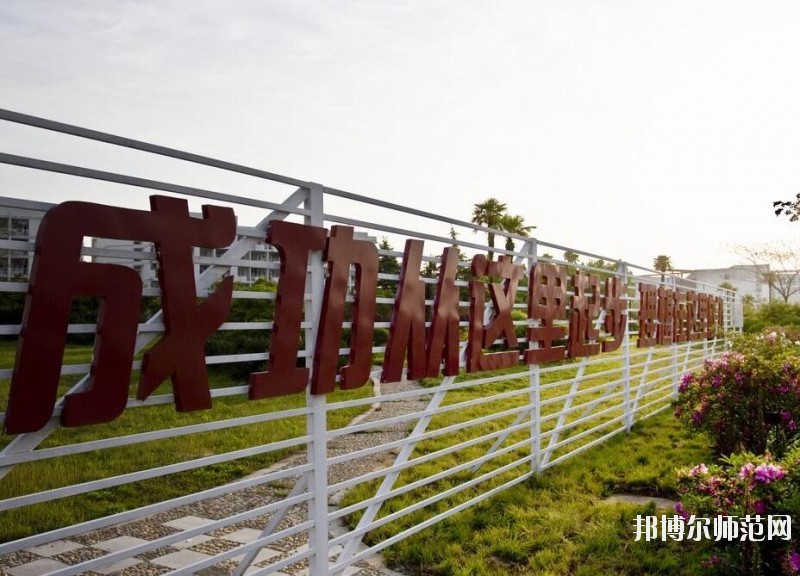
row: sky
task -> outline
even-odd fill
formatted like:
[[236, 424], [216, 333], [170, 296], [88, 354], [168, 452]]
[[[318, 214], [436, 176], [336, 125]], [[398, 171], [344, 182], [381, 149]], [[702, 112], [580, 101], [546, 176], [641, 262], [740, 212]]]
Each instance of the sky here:
[[[0, 10], [0, 107], [211, 156], [468, 221], [474, 204], [495, 196], [532, 226], [540, 240], [646, 266], [659, 254], [669, 255], [674, 266], [683, 269], [723, 267], [743, 262], [732, 247], [773, 241], [795, 243], [800, 225], [773, 216], [772, 200], [791, 199], [800, 191], [800, 77], [798, 73], [800, 4], [789, 1], [594, 1], [363, 0], [357, 1], [245, 0], [2, 0]], [[168, 163], [0, 121], [0, 151], [148, 176], [235, 193], [249, 190], [267, 200], [281, 201], [283, 192]], [[144, 206], [145, 192], [0, 165], [0, 195], [58, 202], [75, 196], [105, 203]]]

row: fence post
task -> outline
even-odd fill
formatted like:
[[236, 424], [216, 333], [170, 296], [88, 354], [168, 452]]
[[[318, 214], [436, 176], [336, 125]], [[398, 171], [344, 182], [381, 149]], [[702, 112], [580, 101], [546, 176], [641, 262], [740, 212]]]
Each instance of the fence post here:
[[[308, 449], [308, 460], [313, 466], [310, 476], [309, 486], [312, 496], [309, 506], [309, 516], [314, 522], [309, 531], [309, 545], [314, 555], [309, 559], [310, 573], [315, 576], [326, 576], [328, 572], [328, 560], [327, 443], [327, 413], [326, 398], [324, 394], [312, 395], [307, 387], [306, 395], [309, 412], [307, 419], [307, 433], [312, 439]], [[321, 252], [313, 251], [310, 257], [309, 281], [311, 300], [306, 309], [310, 311], [310, 328], [305, 330], [306, 365], [313, 371], [313, 358], [317, 327], [319, 325], [323, 295], [325, 271]], [[310, 183], [306, 208], [311, 212], [305, 219], [306, 225], [323, 226], [324, 222], [323, 202], [324, 188], [320, 184]]]
[[[530, 412], [531, 424], [530, 430], [531, 438], [531, 464], [532, 472], [537, 473], [541, 471], [541, 423], [540, 418], [541, 414], [540, 397], [540, 368], [538, 363], [529, 365]], [[526, 241], [526, 248], [529, 276], [529, 283], [534, 281], [533, 275], [529, 274], [538, 261], [538, 242], [533, 238]], [[529, 349], [537, 348], [538, 344], [529, 340], [528, 345]], [[528, 316], [528, 326], [535, 321]], [[529, 294], [533, 287], [529, 285]]]
[[624, 291], [620, 291], [625, 295], [627, 321], [626, 321], [623, 345], [623, 353], [624, 357], [623, 364], [624, 392], [625, 418], [625, 430], [629, 432], [631, 430], [634, 420], [634, 415], [631, 409], [632, 402], [631, 395], [630, 327], [631, 315], [631, 302], [627, 264], [620, 260], [617, 266], [617, 273]]

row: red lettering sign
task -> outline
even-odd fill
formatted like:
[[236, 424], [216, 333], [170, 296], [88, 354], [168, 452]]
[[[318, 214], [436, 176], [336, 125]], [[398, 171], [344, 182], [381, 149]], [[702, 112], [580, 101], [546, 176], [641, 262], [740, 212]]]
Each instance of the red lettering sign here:
[[[522, 275], [522, 267], [514, 265], [508, 256], [500, 256], [497, 262], [489, 262], [484, 255], [480, 254], [473, 257], [472, 272], [476, 277], [486, 276], [504, 279], [502, 283], [490, 282], [488, 286], [493, 305], [491, 318], [484, 326], [485, 296], [485, 288], [482, 281], [474, 280], [469, 282], [470, 296], [470, 319], [466, 366], [468, 372], [499, 369], [513, 366], [519, 363], [518, 343], [511, 314], [519, 281]], [[502, 339], [504, 347], [512, 350], [490, 353], [484, 353], [482, 349], [491, 347], [497, 339]]]
[[327, 234], [326, 229], [279, 221], [270, 221], [265, 240], [277, 248], [280, 259], [280, 281], [277, 288], [275, 311], [269, 354], [268, 371], [250, 374], [249, 398], [253, 399], [298, 393], [305, 390], [309, 379], [309, 368], [297, 367], [297, 352], [300, 336], [308, 261], [312, 251], [324, 250]]
[[641, 283], [639, 284], [640, 300], [640, 306], [638, 314], [639, 334], [638, 333], [637, 347], [645, 347], [654, 346], [657, 341], [657, 333], [658, 295], [656, 285]]
[[605, 292], [602, 305], [605, 312], [604, 328], [607, 333], [611, 335], [611, 339], [607, 339], [602, 342], [602, 352], [611, 352], [617, 350], [623, 341], [627, 325], [626, 304], [623, 298], [623, 285], [618, 278], [614, 277], [605, 279]]
[[[13, 434], [37, 431], [50, 420], [55, 406], [72, 300], [83, 295], [101, 300], [89, 386], [65, 397], [61, 424], [71, 426], [112, 421], [125, 409], [137, 333], [142, 284], [137, 272], [125, 265], [82, 262], [81, 250], [85, 236], [151, 242], [155, 245], [165, 327], [163, 336], [144, 356], [136, 397], [145, 399], [170, 377], [177, 410], [185, 411], [211, 407], [203, 343], [229, 316], [233, 280], [228, 276], [206, 300], [197, 304], [192, 247], [224, 248], [235, 238], [235, 217], [231, 209], [204, 205], [202, 218], [191, 218], [186, 200], [153, 195], [149, 212], [69, 201], [49, 211], [40, 226], [5, 421], [5, 432]], [[273, 220], [268, 227], [265, 240], [277, 249], [281, 262], [267, 369], [250, 375], [249, 398], [254, 399], [304, 392], [310, 381], [311, 394], [324, 394], [335, 390], [337, 377], [342, 390], [365, 385], [371, 372], [379, 254], [373, 242], [355, 239], [353, 227], [334, 226], [332, 230]], [[524, 363], [535, 364], [618, 350], [627, 331], [627, 284], [615, 277], [606, 278], [602, 298], [597, 274], [574, 273], [568, 317], [566, 275], [563, 267], [539, 262], [531, 268], [527, 295], [529, 349], [523, 354]], [[420, 277], [423, 241], [407, 240], [381, 376], [384, 383], [401, 379], [405, 361], [410, 379], [459, 374], [459, 288], [455, 285], [459, 258], [457, 247], [444, 248], [429, 327], [426, 331], [425, 287]], [[472, 259], [473, 278], [469, 283], [469, 325], [465, 363], [468, 372], [506, 368], [520, 364], [513, 312], [523, 268], [504, 255], [493, 263], [480, 253]], [[639, 347], [677, 343], [714, 337], [724, 322], [724, 301], [719, 297], [640, 282]], [[313, 252], [321, 252], [328, 269], [313, 357], [313, 371], [297, 365], [309, 260]], [[339, 350], [349, 321], [349, 363], [339, 370]], [[487, 313], [486, 293], [491, 297], [491, 314]]]
[[374, 328], [378, 266], [378, 250], [372, 242], [353, 239], [353, 227], [334, 226], [328, 239], [324, 257], [328, 261], [329, 272], [324, 293], [319, 331], [316, 343], [311, 390], [313, 394], [324, 394], [334, 390], [338, 361], [338, 353], [345, 313], [345, 304], [351, 263], [355, 268], [354, 302], [352, 310], [349, 363], [341, 369], [340, 389], [351, 389], [361, 387], [368, 381], [371, 365], [371, 352]]
[[80, 253], [84, 236], [155, 242], [157, 251], [166, 329], [165, 335], [144, 357], [139, 388], [140, 397], [146, 396], [166, 377], [171, 376], [178, 410], [190, 410], [209, 406], [209, 393], [202, 345], [204, 340], [227, 316], [231, 292], [231, 282], [226, 282], [198, 308], [190, 246], [224, 247], [235, 237], [235, 219], [232, 209], [204, 206], [202, 219], [190, 218], [186, 200], [153, 195], [151, 199], [151, 212], [112, 207], [82, 202], [66, 202], [50, 210], [43, 218], [38, 237], [6, 415], [5, 431], [11, 434], [36, 431], [49, 421], [55, 404], [72, 298], [79, 296], [97, 297], [101, 300], [88, 390], [65, 396], [61, 422], [65, 427], [112, 421], [123, 411], [126, 404], [136, 337], [142, 282], [135, 271], [122, 265], [81, 262]]
[[577, 271], [573, 276], [573, 291], [569, 333], [568, 355], [573, 358], [596, 355], [601, 351], [601, 345], [598, 341], [599, 337], [599, 328], [595, 326], [595, 321], [599, 314], [599, 277], [593, 274], [589, 275]]
[[566, 320], [566, 274], [563, 268], [547, 262], [536, 263], [532, 268], [529, 281], [528, 312], [529, 319], [539, 321], [539, 326], [531, 326], [528, 330], [528, 339], [538, 347], [526, 350], [524, 356], [525, 363], [530, 364], [560, 360], [564, 358], [566, 351], [566, 346], [554, 346], [555, 342], [566, 338], [566, 328], [562, 326], [555, 326], [555, 320]]

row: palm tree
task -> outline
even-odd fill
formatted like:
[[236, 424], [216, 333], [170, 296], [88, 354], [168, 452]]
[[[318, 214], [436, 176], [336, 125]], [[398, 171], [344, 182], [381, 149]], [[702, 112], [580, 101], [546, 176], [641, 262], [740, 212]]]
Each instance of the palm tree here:
[[666, 255], [659, 255], [654, 258], [653, 265], [654, 269], [661, 272], [661, 281], [664, 281], [666, 272], [673, 270], [673, 268], [670, 257]]
[[563, 259], [567, 262], [573, 264], [577, 264], [579, 260], [579, 255], [577, 252], [570, 250], [566, 250], [563, 255]]
[[[505, 231], [514, 234], [525, 237], [529, 237], [529, 232], [537, 226], [525, 226], [524, 217], [520, 215], [514, 216], [507, 214], [502, 217], [500, 228]], [[505, 248], [510, 251], [514, 251], [515, 247], [513, 238], [509, 235], [506, 239]]]
[[[475, 224], [488, 227], [488, 228], [501, 229], [503, 217], [506, 216], [507, 206], [495, 198], [491, 197], [482, 202], [475, 204], [471, 221]], [[491, 249], [495, 244], [495, 232], [487, 232], [487, 240], [489, 248], [488, 255], [490, 261], [493, 257], [493, 253]]]

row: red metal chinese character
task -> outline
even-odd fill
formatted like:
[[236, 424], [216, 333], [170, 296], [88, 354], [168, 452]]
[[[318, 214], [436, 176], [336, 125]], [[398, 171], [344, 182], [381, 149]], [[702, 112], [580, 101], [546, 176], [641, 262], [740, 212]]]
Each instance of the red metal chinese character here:
[[[204, 219], [189, 218], [187, 201], [168, 197], [152, 196], [151, 201], [152, 212], [112, 207], [82, 202], [66, 202], [48, 211], [40, 226], [5, 422], [6, 433], [32, 432], [44, 426], [50, 418], [55, 403], [72, 299], [79, 296], [97, 297], [101, 300], [88, 390], [65, 396], [62, 425], [73, 426], [111, 421], [122, 412], [126, 404], [136, 337], [141, 296], [141, 279], [132, 268], [120, 265], [81, 262], [80, 253], [84, 236], [156, 242], [158, 253], [167, 336], [150, 353], [148, 377], [153, 378], [153, 361], [167, 348], [178, 356], [156, 364], [165, 368], [166, 375], [180, 376], [175, 395], [191, 407], [195, 387], [208, 389], [201, 336], [217, 328], [227, 314], [231, 283], [224, 283], [218, 296], [212, 296], [197, 310], [191, 261], [191, 246], [219, 247], [227, 245], [235, 235], [235, 219], [231, 209], [203, 206]], [[188, 289], [192, 312], [180, 301], [181, 291]], [[200, 365], [187, 370], [198, 379], [186, 380], [185, 363], [190, 361]], [[197, 318], [198, 312], [210, 312], [209, 317]]]
[[674, 343], [683, 343], [688, 340], [689, 332], [687, 298], [687, 293], [683, 290], [675, 290], [675, 297], [674, 320]]
[[562, 326], [555, 326], [555, 320], [566, 320], [566, 271], [561, 267], [545, 261], [534, 265], [531, 270], [529, 283], [528, 312], [529, 320], [539, 320], [539, 326], [533, 326], [528, 328], [528, 338], [531, 343], [535, 343], [539, 347], [526, 350], [524, 356], [525, 363], [530, 364], [560, 360], [564, 358], [566, 351], [566, 346], [553, 346], [556, 341], [564, 339], [566, 335], [566, 328]]
[[[489, 262], [484, 255], [478, 254], [473, 258], [472, 271], [474, 276], [487, 276], [505, 279], [502, 283], [493, 282], [488, 285], [493, 305], [492, 317], [484, 326], [485, 296], [485, 287], [482, 281], [471, 280], [469, 284], [470, 294], [470, 320], [466, 367], [468, 372], [499, 369], [517, 365], [519, 357], [518, 345], [511, 313], [523, 267], [514, 265], [508, 256], [500, 256], [497, 262]], [[485, 354], [482, 349], [491, 347], [497, 339], [502, 339], [503, 345], [512, 350]]]
[[705, 293], [698, 293], [696, 303], [695, 326], [695, 339], [698, 340], [707, 339], [709, 335], [708, 318], [708, 312], [710, 296]]
[[378, 269], [378, 250], [372, 242], [353, 240], [353, 227], [334, 226], [328, 239], [325, 254], [329, 269], [323, 300], [319, 332], [316, 343], [311, 390], [313, 394], [324, 394], [334, 390], [337, 371], [338, 353], [344, 319], [345, 303], [351, 264], [355, 267], [355, 289], [350, 336], [350, 347], [349, 362], [341, 371], [340, 389], [353, 389], [364, 385], [369, 378], [376, 302], [376, 288]]
[[168, 376], [171, 380], [177, 411], [188, 411], [211, 408], [211, 400], [204, 354], [204, 343], [226, 319], [230, 310], [233, 282], [231, 277], [226, 278], [202, 304], [197, 305], [192, 254], [192, 246], [214, 248], [228, 246], [235, 239], [235, 217], [232, 209], [212, 206], [203, 206], [203, 219], [190, 218], [186, 200], [155, 196], [151, 198], [152, 214], [148, 220], [152, 230], [159, 264], [158, 272], [165, 326], [165, 333], [155, 346], [144, 355], [141, 376], [137, 391], [137, 398], [144, 401]]
[[324, 250], [328, 232], [323, 228], [302, 225], [275, 220], [270, 222], [265, 241], [277, 248], [280, 258], [280, 274], [276, 298], [275, 313], [269, 353], [268, 371], [250, 374], [249, 398], [254, 399], [302, 392], [308, 384], [309, 368], [297, 367], [297, 352], [300, 336], [308, 261], [311, 252]]
[[639, 333], [637, 343], [637, 347], [647, 347], [656, 345], [657, 331], [658, 295], [656, 286], [651, 284], [639, 283], [640, 303], [638, 315]]
[[459, 254], [458, 247], [449, 247], [444, 249], [441, 262], [439, 276], [434, 304], [433, 317], [427, 339], [426, 377], [434, 377], [438, 376], [443, 358], [444, 366], [441, 372], [446, 376], [454, 376], [458, 374], [459, 366], [459, 290], [455, 283], [458, 268]]
[[568, 354], [571, 358], [596, 355], [601, 351], [601, 345], [599, 341], [599, 330], [595, 325], [595, 321], [599, 314], [599, 277], [593, 274], [589, 275], [582, 272], [576, 272], [573, 276], [573, 291], [569, 331]]
[[612, 338], [602, 341], [602, 348], [603, 352], [609, 352], [617, 350], [623, 341], [627, 325], [626, 303], [623, 297], [623, 285], [618, 278], [613, 277], [605, 279], [605, 294], [603, 298], [602, 305], [605, 312], [604, 328], [607, 333], [611, 334]]
[[423, 242], [419, 240], [406, 240], [402, 266], [399, 277], [398, 288], [385, 355], [381, 379], [382, 382], [395, 382], [401, 380], [404, 357], [408, 355], [408, 378], [419, 379], [426, 375], [425, 340], [425, 287], [419, 276], [422, 258]]
[[700, 339], [697, 333], [697, 293], [694, 291], [688, 291], [686, 297], [686, 338], [691, 341]]
[[674, 335], [675, 294], [674, 290], [662, 286], [658, 288], [658, 308], [657, 317], [658, 321], [657, 332], [657, 343], [660, 345], [668, 345], [673, 343]]

